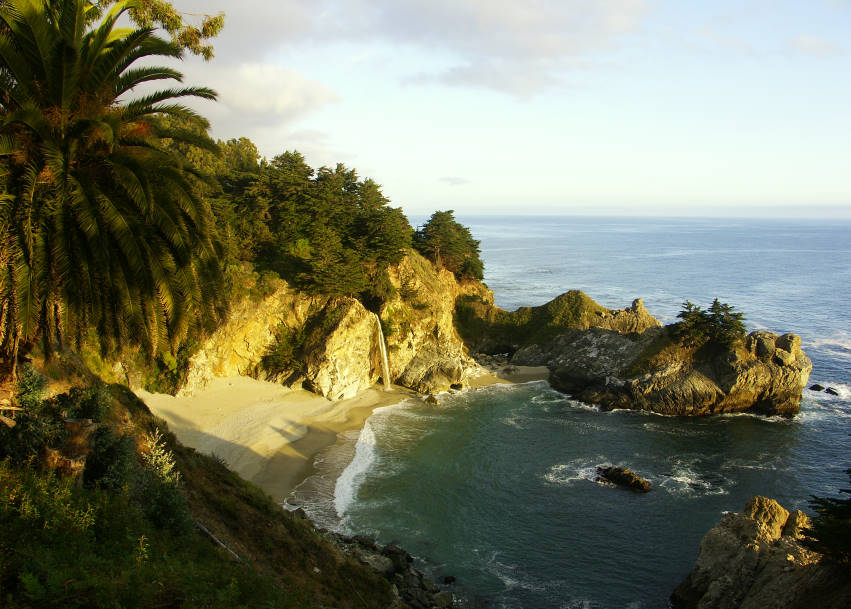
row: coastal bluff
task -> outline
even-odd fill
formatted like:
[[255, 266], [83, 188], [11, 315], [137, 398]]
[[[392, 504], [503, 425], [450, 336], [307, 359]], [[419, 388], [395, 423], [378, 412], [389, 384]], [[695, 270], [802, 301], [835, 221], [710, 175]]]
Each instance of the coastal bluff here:
[[847, 569], [822, 562], [821, 555], [806, 548], [801, 542], [810, 520], [802, 511], [789, 512], [773, 499], [758, 496], [750, 499], [742, 512], [726, 514], [703, 538], [695, 567], [671, 595], [671, 604], [674, 609], [809, 609], [842, 609], [851, 606], [851, 583]]
[[[459, 296], [485, 289], [479, 282], [460, 283], [449, 270], [438, 269], [413, 250], [387, 270], [392, 293], [378, 311], [369, 311], [357, 298], [317, 296], [298, 291], [283, 281], [278, 282], [273, 292], [258, 301], [244, 300], [235, 304], [227, 320], [205, 341], [190, 359], [186, 380], [178, 395], [188, 396], [202, 389], [215, 377], [248, 376], [292, 386], [301, 385], [322, 396], [334, 400], [352, 398], [380, 381], [397, 384], [422, 393], [442, 391], [466, 383], [469, 376], [481, 371], [469, 355], [453, 324], [454, 303]], [[381, 349], [382, 335], [386, 344], [387, 375], [382, 364]]]
[[704, 415], [739, 412], [749, 412], [767, 415], [793, 416], [799, 411], [800, 399], [813, 365], [801, 348], [801, 339], [793, 334], [778, 335], [765, 331], [756, 331], [729, 346], [709, 344], [698, 347], [685, 345], [676, 338], [675, 324], [664, 326], [647, 312], [640, 298], [622, 310], [607, 310], [582, 292], [572, 290], [539, 307], [526, 307], [510, 312], [500, 309], [485, 299], [468, 296], [459, 299], [456, 312], [460, 331], [472, 350], [488, 354], [509, 353], [512, 365], [546, 366], [550, 369], [549, 382], [554, 388], [584, 402], [598, 405], [604, 409], [641, 409], [668, 415]]

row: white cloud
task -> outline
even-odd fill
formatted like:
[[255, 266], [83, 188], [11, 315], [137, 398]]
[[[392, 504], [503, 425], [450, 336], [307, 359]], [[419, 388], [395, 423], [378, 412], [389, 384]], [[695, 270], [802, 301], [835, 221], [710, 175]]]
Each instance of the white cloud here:
[[[264, 155], [273, 156], [289, 149], [306, 149], [306, 138], [300, 138], [296, 144], [293, 140], [294, 126], [302, 119], [328, 104], [339, 101], [338, 95], [322, 83], [309, 79], [295, 71], [268, 63], [249, 63], [219, 66], [217, 62], [202, 62], [198, 60], [177, 67], [184, 68], [185, 83], [201, 82], [217, 91], [219, 100], [215, 103], [186, 99], [186, 103], [194, 107], [213, 124], [213, 137], [224, 139], [245, 136], [255, 142]], [[328, 154], [318, 154], [319, 146], [315, 144], [313, 150], [323, 163], [327, 162]], [[321, 135], [314, 132], [311, 137], [319, 139]]]
[[612, 46], [619, 36], [638, 28], [649, 9], [645, 0], [290, 0], [272, 3], [255, 0], [242, 0], [236, 8], [220, 0], [185, 0], [180, 7], [191, 12], [226, 12], [226, 27], [215, 41], [217, 62], [266, 61], [270, 55], [283, 52], [296, 45], [353, 42], [385, 43], [445, 54], [453, 58], [455, 66], [443, 72], [427, 75], [409, 75], [421, 79], [483, 87], [516, 93], [529, 93], [558, 81], [558, 73], [577, 59], [594, 51]]
[[324, 105], [338, 100], [337, 96], [331, 89], [320, 83], [311, 80], [292, 70], [269, 64], [248, 63], [231, 68], [210, 71], [204, 80], [219, 93], [219, 105], [231, 112], [242, 115], [242, 119], [249, 118], [254, 122], [265, 123], [272, 121], [279, 123], [290, 123]]
[[798, 52], [805, 54], [819, 57], [842, 54], [842, 48], [830, 41], [816, 36], [806, 35], [797, 35], [791, 42], [792, 48]]

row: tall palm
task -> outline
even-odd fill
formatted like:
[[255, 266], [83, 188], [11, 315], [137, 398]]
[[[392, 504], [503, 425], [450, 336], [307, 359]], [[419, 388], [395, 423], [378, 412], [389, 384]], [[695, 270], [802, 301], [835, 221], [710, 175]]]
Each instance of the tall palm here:
[[183, 97], [216, 98], [210, 88], [170, 88], [131, 98], [134, 89], [159, 80], [183, 80], [178, 71], [141, 62], [151, 57], [180, 57], [180, 50], [147, 29], [118, 29], [115, 22], [133, 3], [117, 3], [97, 25], [91, 25], [92, 4], [85, 0], [0, 0], [0, 349], [15, 366], [20, 348], [42, 338], [46, 347], [73, 332], [79, 341], [86, 328], [95, 327], [104, 347], [123, 344], [128, 341], [144, 345], [152, 355], [164, 345], [180, 342], [194, 324], [214, 318], [219, 274], [209, 207], [196, 196], [196, 180], [202, 177], [161, 143], [166, 138], [213, 149], [213, 142], [185, 128], [168, 127], [160, 118], [167, 115], [185, 119], [167, 123], [207, 122], [174, 100]]

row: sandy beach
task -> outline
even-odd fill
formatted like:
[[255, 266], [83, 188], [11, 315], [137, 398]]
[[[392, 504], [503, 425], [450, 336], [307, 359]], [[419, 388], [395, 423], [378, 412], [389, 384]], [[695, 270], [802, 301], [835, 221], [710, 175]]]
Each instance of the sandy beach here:
[[[274, 383], [237, 376], [213, 379], [205, 389], [190, 396], [177, 397], [138, 390], [137, 394], [154, 414], [164, 419], [182, 443], [206, 454], [214, 454], [226, 461], [230, 468], [262, 488], [276, 501], [283, 502], [292, 489], [312, 473], [314, 459], [319, 452], [336, 442], [339, 433], [362, 427], [375, 408], [397, 403], [417, 394], [403, 388], [395, 387], [386, 392], [376, 387], [368, 390], [351, 399], [333, 402], [302, 389], [290, 389]], [[500, 383], [524, 382], [548, 378], [546, 367], [512, 367], [506, 372], [483, 374], [470, 379], [470, 388]]]

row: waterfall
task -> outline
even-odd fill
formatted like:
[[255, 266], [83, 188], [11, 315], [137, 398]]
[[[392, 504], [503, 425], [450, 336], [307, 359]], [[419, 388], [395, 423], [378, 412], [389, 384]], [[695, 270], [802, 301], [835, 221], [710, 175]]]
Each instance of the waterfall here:
[[390, 372], [388, 359], [386, 345], [380, 319], [377, 314], [373, 314], [375, 317], [377, 329], [379, 349], [380, 351], [382, 371], [382, 377], [385, 390], [389, 390], [391, 386]]

